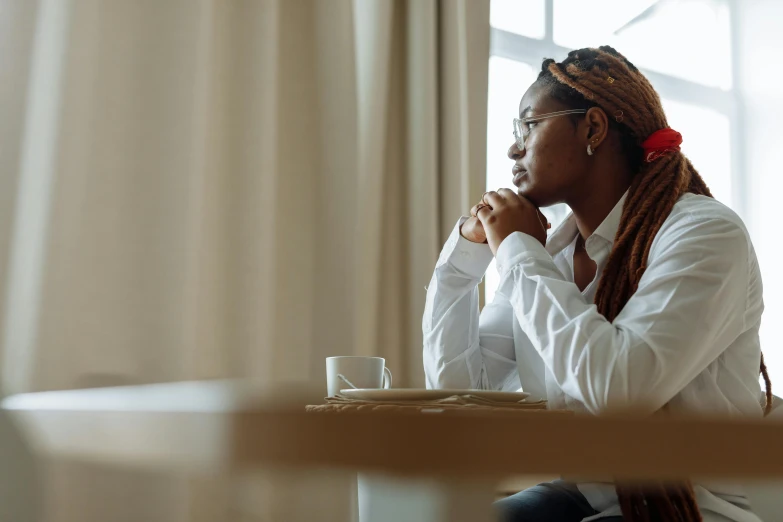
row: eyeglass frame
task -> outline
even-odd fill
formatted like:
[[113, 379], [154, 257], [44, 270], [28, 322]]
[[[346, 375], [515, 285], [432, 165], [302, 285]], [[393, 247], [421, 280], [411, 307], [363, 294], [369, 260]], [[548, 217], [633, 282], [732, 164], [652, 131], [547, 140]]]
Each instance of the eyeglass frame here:
[[523, 118], [514, 118], [513, 123], [513, 133], [517, 147], [520, 151], [525, 150], [525, 140], [530, 131], [528, 131], [526, 135], [522, 126], [524, 125], [537, 122], [541, 120], [547, 119], [563, 115], [576, 114], [584, 114], [588, 111], [585, 109], [571, 109], [569, 110], [557, 111], [540, 115]]

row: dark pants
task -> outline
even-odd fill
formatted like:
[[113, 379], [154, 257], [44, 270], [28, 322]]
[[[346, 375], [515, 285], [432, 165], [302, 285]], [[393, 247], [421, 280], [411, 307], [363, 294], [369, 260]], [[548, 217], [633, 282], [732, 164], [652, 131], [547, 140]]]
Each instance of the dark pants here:
[[[580, 522], [583, 518], [599, 514], [590, 505], [575, 485], [561, 480], [556, 480], [550, 483], [543, 483], [496, 502], [495, 506], [500, 515], [500, 520], [504, 522]], [[621, 522], [623, 517], [607, 517], [601, 522]]]

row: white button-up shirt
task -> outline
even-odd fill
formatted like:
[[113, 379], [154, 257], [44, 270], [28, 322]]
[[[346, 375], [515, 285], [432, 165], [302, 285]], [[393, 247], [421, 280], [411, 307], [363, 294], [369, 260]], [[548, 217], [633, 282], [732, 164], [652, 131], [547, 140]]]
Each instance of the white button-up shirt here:
[[[760, 346], [758, 331], [763, 308], [761, 275], [754, 250], [744, 223], [732, 210], [711, 198], [686, 193], [676, 204], [654, 239], [638, 289], [612, 323], [604, 319], [593, 302], [600, 277], [605, 268], [621, 218], [625, 195], [585, 243], [586, 252], [597, 265], [596, 278], [581, 292], [574, 282], [573, 256], [578, 232], [573, 214], [550, 236], [545, 249], [535, 238], [517, 231], [504, 240], [497, 251], [497, 264], [501, 279], [494, 300], [478, 312], [478, 286], [493, 256], [488, 246], [470, 242], [459, 235], [460, 220], [442, 251], [428, 290], [423, 322], [425, 374], [428, 388], [520, 389], [548, 400], [551, 408], [595, 414], [610, 408], [633, 406], [653, 413], [668, 404], [672, 410], [761, 417], [762, 413], [759, 382]], [[749, 511], [741, 487], [701, 482], [695, 489], [705, 522], [715, 513], [739, 522], [759, 522]], [[612, 484], [578, 484], [592, 506], [604, 516], [620, 513]]]

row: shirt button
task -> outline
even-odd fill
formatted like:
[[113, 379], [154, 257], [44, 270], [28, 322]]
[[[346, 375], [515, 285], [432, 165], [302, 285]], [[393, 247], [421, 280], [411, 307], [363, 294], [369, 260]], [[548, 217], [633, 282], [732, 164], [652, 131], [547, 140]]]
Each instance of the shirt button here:
[[463, 251], [459, 254], [463, 257], [466, 258], [470, 257], [470, 253], [466, 251]]

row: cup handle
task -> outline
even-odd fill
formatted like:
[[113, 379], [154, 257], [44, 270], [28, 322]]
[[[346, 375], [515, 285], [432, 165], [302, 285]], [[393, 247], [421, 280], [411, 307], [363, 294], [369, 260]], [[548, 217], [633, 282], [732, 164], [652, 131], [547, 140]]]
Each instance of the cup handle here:
[[392, 384], [392, 375], [390, 371], [387, 367], [384, 367], [384, 371], [383, 386], [384, 389], [388, 389], [391, 388]]

